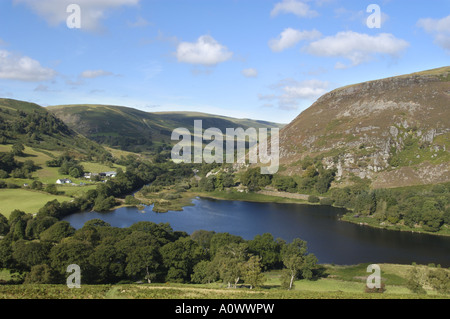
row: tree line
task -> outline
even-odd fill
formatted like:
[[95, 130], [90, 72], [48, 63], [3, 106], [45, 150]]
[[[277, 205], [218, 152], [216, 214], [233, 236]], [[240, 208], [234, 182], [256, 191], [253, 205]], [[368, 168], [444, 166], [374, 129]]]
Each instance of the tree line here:
[[265, 281], [264, 271], [275, 269], [283, 269], [283, 286], [292, 290], [294, 280], [301, 278], [311, 279], [318, 274], [317, 259], [313, 254], [308, 253], [306, 242], [296, 239], [289, 244], [280, 239], [275, 240], [271, 234], [258, 235], [253, 240], [245, 240], [240, 236], [201, 230], [190, 234], [173, 230], [169, 224], [158, 224], [150, 222], [139, 222], [127, 228], [112, 227], [106, 222], [96, 219], [89, 221], [80, 229], [76, 230], [70, 224], [55, 217], [39, 213], [36, 218], [19, 211], [14, 211], [8, 220], [0, 214], [0, 232], [4, 237], [0, 242], [0, 267], [24, 273], [23, 283], [56, 284], [64, 284], [67, 277], [66, 269], [71, 264], [77, 264], [81, 267], [82, 282], [86, 284], [106, 284], [141, 281], [145, 282], [206, 283], [221, 281], [229, 287], [236, 287], [240, 283], [252, 288], [261, 286]]
[[450, 224], [450, 183], [444, 183], [426, 187], [422, 187], [402, 189], [381, 189], [371, 190], [366, 188], [356, 187], [347, 187], [333, 190], [330, 197], [331, 203], [335, 206], [350, 209], [356, 214], [362, 216], [370, 216], [381, 223], [396, 225], [402, 224], [413, 228], [419, 226], [424, 230], [430, 232], [437, 232], [447, 227], [445, 226]]

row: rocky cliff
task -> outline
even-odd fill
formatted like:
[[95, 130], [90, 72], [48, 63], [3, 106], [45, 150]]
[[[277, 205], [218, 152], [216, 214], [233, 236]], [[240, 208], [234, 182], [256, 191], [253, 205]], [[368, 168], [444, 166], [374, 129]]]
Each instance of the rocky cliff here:
[[443, 68], [358, 84], [338, 89], [326, 94], [281, 131], [280, 142], [280, 161], [285, 169], [284, 173], [290, 175], [303, 174], [299, 161], [307, 157], [321, 159], [324, 166], [337, 168], [337, 180], [344, 184], [352, 176], [371, 179], [373, 187], [393, 187], [450, 181], [450, 67]]

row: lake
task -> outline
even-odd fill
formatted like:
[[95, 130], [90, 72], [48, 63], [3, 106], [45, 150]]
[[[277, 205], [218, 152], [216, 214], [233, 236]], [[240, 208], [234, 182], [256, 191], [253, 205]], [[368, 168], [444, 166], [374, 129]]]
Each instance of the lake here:
[[414, 262], [421, 264], [427, 264], [431, 263], [440, 264], [444, 267], [450, 267], [450, 237], [437, 236], [407, 232], [392, 231], [372, 228], [338, 220], [346, 211], [328, 206], [315, 206], [294, 204], [262, 203], [217, 200], [198, 198], [193, 200], [194, 206], [187, 207], [181, 212], [154, 213], [151, 206], [146, 207], [144, 211], [140, 211], [136, 208], [121, 208], [109, 213], [85, 212], [68, 216], [64, 220], [70, 222], [73, 227], [79, 229], [88, 221], [94, 219], [101, 219], [115, 227], [128, 227], [139, 221], [149, 221], [157, 223], [170, 223], [173, 229], [190, 233], [196, 230], [205, 230], [228, 233], [241, 236], [245, 239], [253, 239], [255, 235], [267, 233], [271, 233], [275, 238], [281, 238], [289, 242], [296, 238], [307, 241], [310, 252], [315, 254], [321, 263], [333, 263], [341, 265], [348, 265], [362, 263], [387, 263], [410, 264]]

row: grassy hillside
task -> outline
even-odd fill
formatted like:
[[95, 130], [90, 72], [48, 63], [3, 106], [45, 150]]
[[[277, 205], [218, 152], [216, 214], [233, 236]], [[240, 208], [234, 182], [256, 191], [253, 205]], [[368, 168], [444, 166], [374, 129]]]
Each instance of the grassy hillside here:
[[8, 99], [0, 99], [0, 144], [11, 144], [20, 143], [39, 150], [69, 152], [76, 155], [82, 155], [98, 158], [110, 156], [104, 148], [72, 130], [65, 124], [46, 109], [36, 104], [20, 101]]
[[247, 119], [238, 119], [201, 113], [189, 112], [150, 113], [122, 106], [90, 105], [65, 105], [61, 106], [51, 106], [46, 108], [66, 123], [70, 128], [93, 140], [111, 147], [139, 152], [152, 149], [158, 149], [162, 144], [172, 145], [171, 137], [172, 131], [177, 128], [188, 128], [193, 134], [194, 120], [203, 120], [203, 129], [212, 128], [218, 128], [225, 133], [226, 128], [236, 128], [241, 127], [245, 129], [250, 127], [263, 128], [283, 127], [279, 124]]

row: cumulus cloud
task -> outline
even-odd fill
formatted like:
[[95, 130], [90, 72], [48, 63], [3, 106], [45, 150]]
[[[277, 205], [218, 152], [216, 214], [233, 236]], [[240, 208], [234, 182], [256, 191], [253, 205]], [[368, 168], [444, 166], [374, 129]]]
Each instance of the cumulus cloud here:
[[329, 86], [328, 82], [317, 80], [312, 80], [298, 81], [291, 79], [285, 79], [271, 86], [271, 88], [277, 91], [277, 94], [258, 95], [260, 101], [266, 101], [277, 102], [280, 109], [285, 110], [295, 110], [299, 108], [301, 101], [313, 101], [328, 92]]
[[124, 6], [136, 6], [141, 0], [76, 0], [78, 1], [70, 0], [13, 0], [13, 4], [23, 4], [29, 7], [34, 12], [47, 21], [51, 26], [56, 26], [62, 23], [65, 23], [70, 14], [66, 12], [68, 6], [75, 3], [79, 5], [81, 9], [81, 29], [92, 31], [97, 30], [101, 27], [100, 21], [106, 17], [106, 13], [108, 10], [118, 8]]
[[351, 65], [346, 65], [339, 61], [335, 68], [342, 68], [360, 65], [373, 59], [378, 55], [387, 55], [391, 57], [398, 57], [410, 45], [407, 41], [397, 38], [391, 34], [383, 33], [375, 36], [349, 31], [344, 32], [340, 32], [334, 36], [329, 36], [311, 43], [303, 49], [306, 52], [316, 56], [329, 57], [337, 57], [344, 58], [350, 61]]
[[435, 41], [438, 45], [446, 50], [450, 53], [450, 15], [441, 19], [430, 19], [432, 18], [420, 19], [417, 24], [417, 25], [422, 28], [428, 33], [434, 36]]
[[269, 42], [269, 46], [273, 52], [280, 52], [285, 50], [294, 46], [298, 43], [303, 40], [312, 40], [317, 39], [321, 37], [321, 33], [317, 30], [307, 31], [301, 31], [290, 28], [286, 28], [276, 39], [271, 39]]
[[43, 67], [39, 62], [29, 57], [17, 54], [4, 50], [0, 50], [0, 79], [19, 80], [19, 81], [36, 82], [44, 81], [52, 79], [56, 75], [56, 71], [52, 70], [53, 69]]
[[252, 68], [247, 68], [249, 69], [245, 69], [241, 72], [243, 76], [247, 77], [248, 78], [256, 78], [258, 75], [258, 71], [256, 69]]
[[113, 74], [113, 73], [103, 70], [87, 70], [81, 73], [81, 77], [87, 79], [92, 79], [105, 76], [112, 76]]
[[310, 9], [310, 6], [303, 1], [293, 0], [284, 0], [281, 2], [276, 4], [271, 12], [272, 17], [278, 16], [280, 14], [285, 14], [290, 13], [295, 15], [299, 17], [314, 17], [319, 14], [315, 11]]
[[234, 54], [228, 50], [228, 48], [219, 43], [215, 39], [208, 35], [200, 36], [197, 41], [193, 43], [187, 42], [183, 42], [179, 43], [177, 48], [176, 55], [178, 61], [184, 63], [194, 64], [208, 66], [213, 66], [231, 59]]

